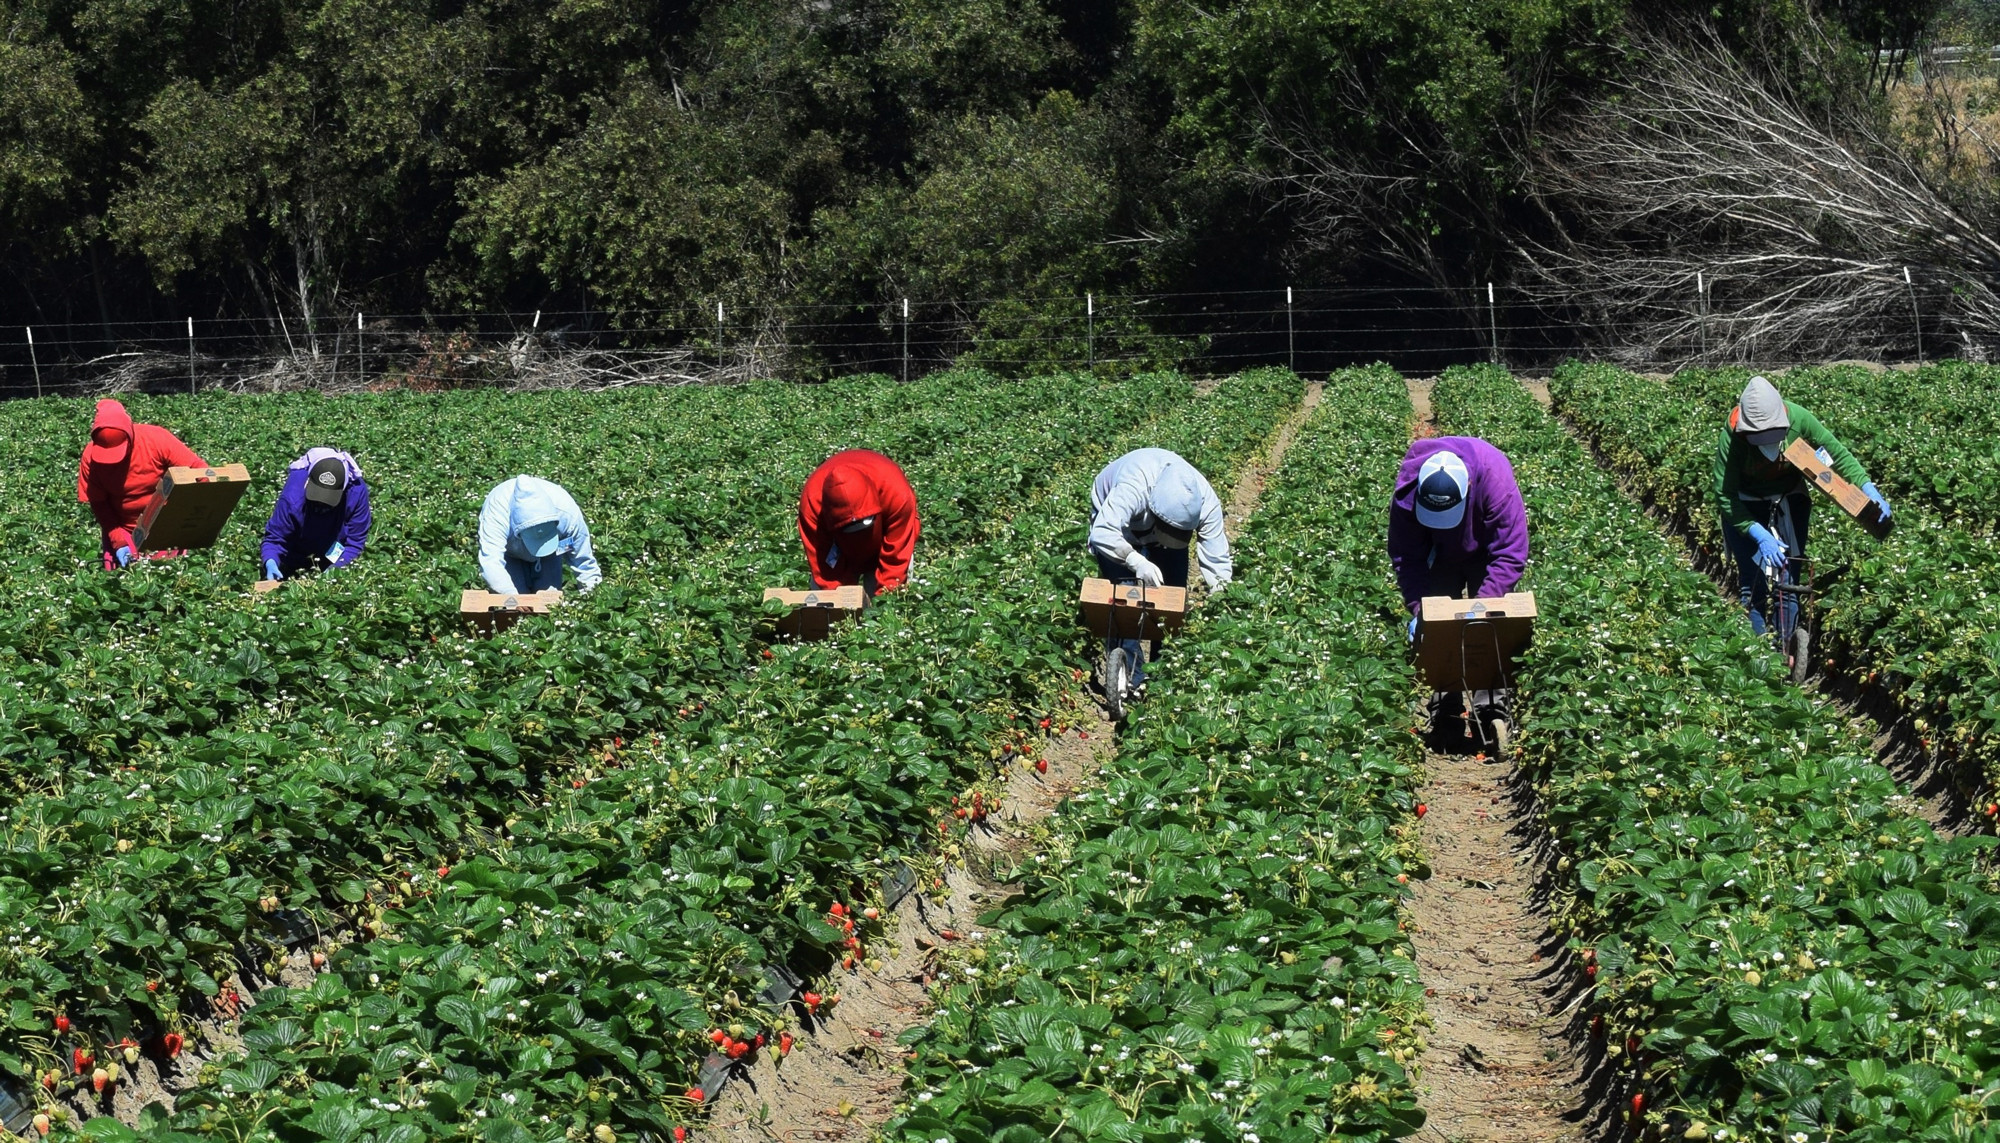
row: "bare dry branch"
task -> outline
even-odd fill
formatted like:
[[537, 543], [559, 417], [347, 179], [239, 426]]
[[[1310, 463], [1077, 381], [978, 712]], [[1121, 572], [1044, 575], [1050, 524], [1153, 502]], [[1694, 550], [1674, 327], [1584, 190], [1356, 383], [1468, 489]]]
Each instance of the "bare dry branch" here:
[[2000, 245], [1986, 219], [1971, 217], [1933, 186], [1906, 153], [1866, 122], [1823, 124], [1788, 94], [1752, 73], [1705, 28], [1689, 25], [1666, 33], [1636, 32], [1625, 75], [1599, 98], [1569, 116], [1522, 156], [1532, 193], [1545, 210], [1553, 238], [1521, 241], [1516, 250], [1535, 290], [1551, 305], [1575, 307], [1584, 324], [1613, 356], [1636, 363], [1883, 356], [1906, 352], [1915, 337], [1906, 266], [1923, 288], [1933, 337], [1971, 356], [1984, 356], [2000, 341]]

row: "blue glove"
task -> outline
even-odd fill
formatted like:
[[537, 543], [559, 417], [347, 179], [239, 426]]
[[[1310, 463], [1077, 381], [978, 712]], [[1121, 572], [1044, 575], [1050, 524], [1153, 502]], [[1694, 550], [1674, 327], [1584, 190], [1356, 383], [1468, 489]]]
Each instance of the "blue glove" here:
[[1786, 545], [1761, 524], [1754, 522], [1749, 525], [1748, 534], [1758, 545], [1756, 560], [1757, 564], [1768, 571], [1783, 567], [1786, 562]]
[[1409, 621], [1407, 632], [1407, 640], [1413, 643], [1418, 624], [1418, 618], [1413, 616]]
[[128, 566], [133, 557], [132, 547], [127, 546], [119, 546], [113, 554], [118, 566], [122, 568]]
[[1872, 482], [1866, 482], [1862, 487], [1863, 493], [1872, 501], [1879, 506], [1882, 519], [1887, 520], [1892, 516], [1890, 507], [1877, 488]]
[[344, 553], [344, 546], [340, 541], [336, 541], [325, 551], [325, 559], [330, 563], [337, 563]]
[[268, 558], [264, 561], [265, 579], [275, 581], [285, 579], [280, 569], [277, 561], [273, 558]]

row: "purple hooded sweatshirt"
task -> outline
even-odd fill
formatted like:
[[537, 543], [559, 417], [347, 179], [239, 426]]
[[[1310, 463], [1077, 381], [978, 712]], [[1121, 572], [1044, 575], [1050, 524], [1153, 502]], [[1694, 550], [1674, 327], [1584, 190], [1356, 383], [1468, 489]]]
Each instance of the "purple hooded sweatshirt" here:
[[[334, 567], [346, 566], [361, 554], [372, 523], [369, 489], [351, 455], [328, 448], [313, 448], [289, 466], [284, 485], [266, 526], [260, 559], [275, 559], [285, 574], [322, 565], [321, 557], [337, 540], [344, 548]], [[321, 508], [309, 505], [305, 497], [305, 482], [313, 465], [328, 457], [342, 460], [349, 476], [344, 501], [338, 506]]]
[[[1405, 455], [1395, 485], [1388, 530], [1388, 551], [1403, 599], [1413, 613], [1425, 594], [1432, 567], [1460, 566], [1482, 573], [1476, 597], [1489, 598], [1513, 591], [1523, 574], [1529, 553], [1526, 513], [1509, 459], [1500, 450], [1481, 439], [1469, 437], [1441, 437], [1416, 440]], [[1415, 511], [1418, 476], [1424, 461], [1437, 452], [1454, 452], [1465, 463], [1468, 479], [1466, 511], [1457, 529], [1436, 532], [1418, 522]]]

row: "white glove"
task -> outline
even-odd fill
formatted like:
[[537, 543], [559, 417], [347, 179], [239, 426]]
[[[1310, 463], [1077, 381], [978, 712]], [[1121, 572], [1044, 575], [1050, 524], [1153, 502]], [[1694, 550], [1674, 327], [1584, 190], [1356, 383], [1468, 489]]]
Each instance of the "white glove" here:
[[1148, 588], [1156, 588], [1164, 585], [1164, 577], [1158, 566], [1135, 550], [1126, 557], [1126, 562], [1140, 583]]

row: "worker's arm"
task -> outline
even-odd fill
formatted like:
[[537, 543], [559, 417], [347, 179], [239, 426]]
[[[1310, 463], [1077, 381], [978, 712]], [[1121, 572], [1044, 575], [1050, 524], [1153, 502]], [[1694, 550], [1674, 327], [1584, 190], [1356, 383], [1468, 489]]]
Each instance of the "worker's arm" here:
[[1790, 408], [1794, 424], [1803, 438], [1815, 449], [1823, 449], [1831, 458], [1831, 467], [1847, 482], [1857, 487], [1870, 483], [1870, 478], [1857, 457], [1808, 410], [1793, 404]]
[[602, 579], [601, 569], [594, 556], [589, 529], [579, 510], [574, 515], [574, 520], [564, 520], [565, 525], [573, 525], [573, 532], [568, 538], [568, 544], [564, 556], [566, 564], [576, 576], [581, 590], [588, 592], [598, 586]]
[[1737, 494], [1740, 487], [1740, 461], [1736, 454], [1738, 448], [1743, 447], [1732, 430], [1726, 426], [1720, 431], [1712, 469], [1712, 493], [1722, 527], [1746, 533], [1753, 520]]
[[1524, 504], [1509, 468], [1503, 482], [1495, 480], [1496, 473], [1487, 474], [1492, 494], [1485, 506], [1488, 528], [1492, 537], [1486, 572], [1477, 592], [1479, 598], [1491, 598], [1504, 595], [1515, 589], [1524, 573], [1529, 554], [1529, 538]]
[[1387, 537], [1387, 551], [1397, 580], [1399, 592], [1408, 610], [1416, 614], [1427, 582], [1430, 556], [1435, 542], [1427, 529], [1417, 520], [1413, 510], [1392, 504]]
[[356, 477], [348, 491], [348, 499], [352, 509], [346, 518], [337, 541], [341, 548], [340, 557], [332, 563], [336, 567], [344, 567], [353, 562], [362, 552], [372, 526], [372, 514], [370, 494], [365, 481]]
[[[497, 490], [483, 503], [478, 526], [479, 560], [482, 575], [491, 591], [510, 595], [515, 589], [511, 575], [506, 565], [506, 546], [508, 538], [511, 497]], [[511, 493], [511, 486], [503, 486], [507, 493]]]
[[1126, 564], [1135, 549], [1125, 534], [1125, 528], [1134, 517], [1145, 508], [1148, 489], [1141, 481], [1129, 480], [1115, 485], [1093, 516], [1087, 539], [1089, 550], [1108, 560]]
[[920, 524], [913, 495], [905, 495], [900, 502], [890, 507], [885, 513], [881, 543], [878, 551], [876, 576], [880, 591], [887, 591], [902, 585], [908, 578], [915, 545], [920, 529]]
[[1224, 512], [1219, 498], [1211, 495], [1204, 498], [1202, 518], [1198, 528], [1196, 540], [1198, 565], [1205, 584], [1211, 592], [1219, 590], [1233, 580], [1233, 560], [1224, 525]]

